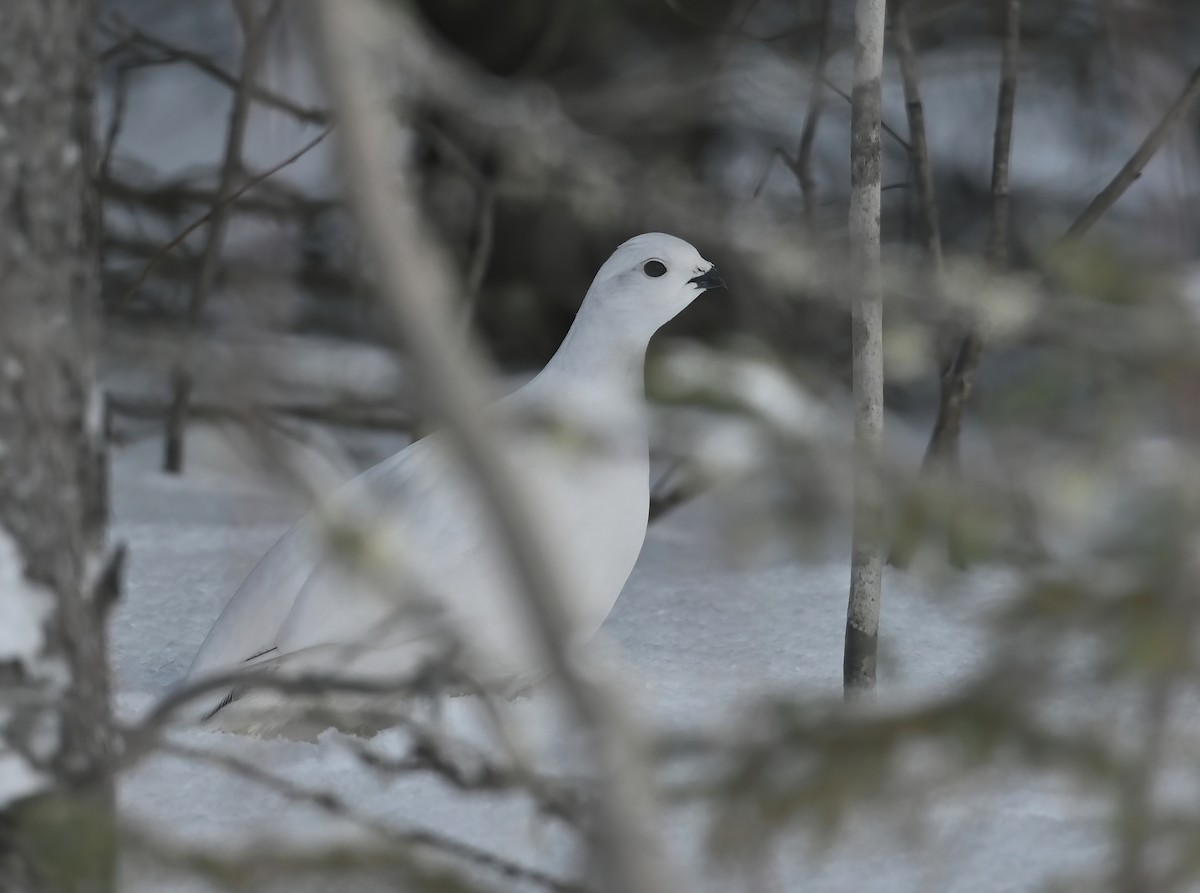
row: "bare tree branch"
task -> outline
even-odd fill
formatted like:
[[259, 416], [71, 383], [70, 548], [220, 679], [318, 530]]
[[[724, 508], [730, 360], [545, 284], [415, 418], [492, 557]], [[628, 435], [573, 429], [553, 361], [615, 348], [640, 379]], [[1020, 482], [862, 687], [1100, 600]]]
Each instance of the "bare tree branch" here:
[[[224, 156], [217, 191], [217, 203], [210, 212], [207, 238], [200, 265], [188, 303], [189, 328], [193, 331], [200, 325], [211, 292], [215, 283], [229, 218], [229, 203], [236, 189], [236, 181], [243, 173], [242, 149], [252, 101], [251, 89], [265, 53], [272, 16], [269, 11], [259, 22], [252, 21], [248, 7], [238, 0], [233, 0], [241, 22], [244, 41], [241, 76], [230, 113]], [[186, 353], [172, 375], [173, 400], [165, 431], [163, 466], [164, 471], [177, 474], [183, 470], [183, 453], [189, 403], [193, 384], [190, 360]], [[273, 3], [271, 10], [279, 8]]]
[[1020, 38], [1021, 7], [1019, 0], [1006, 0], [1005, 31], [994, 143], [991, 191], [992, 212], [990, 236], [988, 244], [987, 258], [994, 267], [1004, 269], [1008, 264], [1010, 202], [1009, 179], [1012, 133], [1017, 83], [1017, 69]]
[[[918, 216], [922, 238], [930, 257], [933, 287], [940, 290], [945, 279], [939, 220], [917, 71], [911, 32], [908, 0], [902, 0], [897, 4], [894, 16], [894, 31], [905, 96], [910, 138], [914, 147], [913, 161], [917, 183]], [[953, 357], [948, 357], [943, 364], [940, 380], [939, 411], [918, 475], [918, 491], [910, 495], [901, 510], [895, 536], [888, 557], [888, 564], [902, 568], [907, 567], [923, 536], [929, 514], [925, 507], [920, 488], [937, 469], [944, 470], [944, 463], [940, 463], [945, 438], [947, 410], [954, 398], [953, 383], [949, 374], [953, 366]]]
[[[1020, 36], [1020, 0], [1006, 0], [1005, 27], [993, 154], [991, 193], [991, 224], [987, 252], [988, 261], [996, 270], [1006, 267], [1008, 259], [1009, 198], [1009, 170]], [[922, 469], [937, 467], [943, 470], [951, 488], [961, 479], [960, 434], [963, 415], [972, 390], [974, 376], [982, 354], [984, 335], [968, 322], [967, 330], [941, 377], [939, 407]], [[901, 529], [889, 559], [890, 564], [906, 567], [920, 540], [927, 518], [925, 511], [915, 500], [908, 505], [901, 519]], [[950, 563], [962, 569], [967, 563], [956, 512], [952, 507], [948, 512], [947, 543]], [[947, 493], [947, 499], [954, 500], [953, 494]]]
[[501, 766], [478, 753], [472, 754], [470, 766], [452, 756], [427, 731], [408, 725], [408, 730], [415, 740], [410, 752], [402, 758], [388, 758], [360, 744], [351, 744], [357, 757], [367, 766], [383, 774], [402, 775], [417, 773], [432, 773], [462, 792], [493, 793], [521, 791], [530, 795], [543, 813], [553, 816], [572, 826], [580, 826], [586, 804], [581, 791], [575, 786], [517, 767]]
[[578, 893], [580, 886], [447, 836], [424, 829], [400, 829], [362, 814], [344, 798], [331, 790], [311, 790], [304, 788], [233, 755], [191, 747], [175, 742], [162, 741], [156, 746], [159, 752], [189, 760], [214, 765], [278, 794], [295, 803], [311, 806], [323, 812], [349, 822], [393, 844], [423, 847], [451, 856], [487, 870], [512, 881], [527, 883], [558, 893]]
[[132, 283], [113, 305], [112, 312], [119, 312], [124, 309], [148, 279], [160, 262], [192, 234], [206, 223], [213, 221], [218, 214], [226, 214], [238, 199], [259, 184], [298, 160], [322, 142], [332, 131], [334, 126], [330, 125], [298, 150], [269, 168], [249, 178], [241, 186], [227, 192], [219, 188], [211, 207], [162, 246], [147, 262]]
[[807, 107], [794, 167], [801, 189], [804, 206], [805, 221], [811, 238], [817, 236], [816, 211], [816, 185], [812, 171], [812, 154], [820, 118], [824, 105], [824, 81], [830, 53], [831, 38], [832, 0], [821, 0], [818, 23], [819, 31], [817, 54]]
[[102, 146], [100, 163], [98, 167], [97, 179], [101, 182], [107, 179], [114, 151], [124, 125], [128, 98], [128, 78], [130, 69], [125, 65], [117, 68], [111, 117]]
[[913, 164], [916, 174], [918, 210], [922, 240], [929, 254], [935, 277], [940, 280], [943, 274], [943, 254], [931, 159], [928, 147], [924, 115], [909, 18], [909, 7], [911, 0], [898, 0], [894, 15], [894, 32], [906, 105]]
[[[911, 144], [893, 128], [881, 119], [881, 125], [882, 131], [892, 138], [905, 152], [911, 156], [914, 150]], [[821, 82], [833, 92], [848, 103], [853, 105], [853, 97], [827, 76], [821, 76]]]
[[1064, 241], [1076, 240], [1086, 234], [1140, 176], [1145, 167], [1162, 146], [1173, 127], [1182, 119], [1200, 95], [1200, 66], [1193, 73], [1175, 101], [1110, 183], [1099, 193], [1072, 224], [1063, 237]]
[[451, 673], [443, 662], [434, 662], [420, 668], [410, 675], [392, 679], [365, 678], [320, 674], [288, 675], [257, 669], [250, 669], [207, 676], [173, 691], [164, 696], [138, 725], [126, 730], [126, 758], [138, 758], [156, 733], [173, 719], [180, 710], [207, 695], [235, 688], [244, 692], [263, 690], [294, 696], [337, 694], [386, 695], [392, 696], [425, 694], [442, 686], [468, 681]]
[[[182, 62], [235, 91], [242, 89], [245, 78], [228, 72], [207, 56], [173, 43], [133, 25], [123, 18], [117, 17], [114, 24], [102, 24], [102, 29], [117, 38], [118, 43], [101, 54], [102, 61], [128, 51], [131, 47], [143, 46], [158, 52], [159, 56], [150, 60], [143, 60], [142, 64], [162, 65]], [[330, 124], [331, 116], [327, 110], [306, 107], [257, 83], [245, 87], [254, 101], [288, 114], [302, 122], [320, 125]]]
[[[128, 178], [111, 176], [98, 183], [101, 194], [105, 199], [163, 217], [177, 218], [184, 209], [196, 205], [207, 211], [217, 202], [215, 190], [193, 184], [190, 180], [182, 178], [153, 183], [139, 184]], [[310, 219], [338, 207], [339, 203], [334, 199], [309, 197], [299, 190], [284, 183], [267, 184], [270, 188], [251, 191], [254, 186], [265, 183], [272, 174], [298, 159], [303, 151], [309, 151], [317, 143], [314, 138], [304, 149], [278, 164], [272, 165], [268, 172], [255, 174], [247, 185], [237, 191], [231, 205], [237, 212], [281, 219], [291, 218]]]

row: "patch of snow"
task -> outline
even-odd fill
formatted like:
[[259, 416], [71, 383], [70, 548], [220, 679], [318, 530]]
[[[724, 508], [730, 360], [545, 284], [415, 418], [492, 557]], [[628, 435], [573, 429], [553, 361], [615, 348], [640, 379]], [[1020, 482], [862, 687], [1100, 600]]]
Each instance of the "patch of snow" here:
[[52, 710], [41, 710], [36, 717], [28, 743], [31, 753], [37, 760], [48, 763], [57, 751], [61, 742], [61, 721], [58, 713]]
[[93, 384], [90, 390], [85, 415], [85, 431], [90, 443], [102, 443], [105, 433], [106, 407], [106, 395], [104, 389], [97, 384]]
[[[730, 728], [756, 696], [773, 691], [817, 699], [840, 696], [841, 649], [848, 581], [848, 541], [835, 530], [829, 544], [798, 552], [793, 541], [769, 551], [746, 549], [748, 522], [728, 513], [720, 488], [653, 525], [637, 567], [603, 630], [630, 667], [628, 692], [640, 714], [664, 728]], [[115, 608], [110, 639], [117, 715], [133, 722], [179, 681], [212, 622], [253, 564], [302, 510], [291, 497], [214, 473], [175, 480], [149, 471], [158, 450], [135, 448], [115, 456], [116, 537], [129, 544], [131, 560], [125, 595]], [[784, 889], [886, 893], [924, 889], [935, 876], [940, 890], [980, 893], [1025, 890], [1092, 868], [1106, 857], [1105, 831], [1077, 798], [1024, 775], [981, 778], [954, 797], [930, 793], [921, 841], [902, 839], [892, 826], [866, 822], [822, 854], [807, 845], [783, 848], [774, 869]], [[257, 739], [182, 727], [170, 739], [214, 756], [233, 756], [309, 791], [331, 791], [373, 821], [440, 832], [523, 863], [569, 875], [576, 863], [571, 839], [518, 796], [466, 796], [427, 776], [376, 775], [351, 754], [346, 736], [328, 731], [313, 742]], [[361, 832], [350, 824], [251, 783], [212, 763], [163, 754], [146, 759], [122, 780], [118, 797], [126, 818], [179, 844], [238, 853], [258, 845], [320, 846], [351, 839]], [[882, 699], [947, 692], [981, 665], [991, 646], [978, 618], [1010, 597], [1012, 580], [982, 568], [938, 586], [920, 575], [887, 572], [881, 638]], [[705, 815], [691, 808], [671, 811], [665, 837], [696, 891], [745, 890], [743, 879], [712, 870], [704, 846]], [[569, 761], [572, 738], [551, 698], [536, 694], [511, 703], [510, 718], [527, 748], [551, 767]], [[444, 721], [454, 734], [487, 749], [486, 723], [473, 713], [470, 698], [453, 699]], [[140, 870], [126, 874], [127, 891], [211, 889], [201, 883]], [[392, 729], [371, 739], [370, 746], [391, 757], [405, 754], [405, 735]]]
[[5, 620], [0, 626], [0, 662], [14, 661], [23, 665], [28, 673], [41, 662], [41, 655], [44, 645], [44, 625], [54, 609], [54, 596], [43, 587], [27, 581], [24, 571], [24, 561], [19, 548], [4, 528], [0, 525], [0, 614]]
[[0, 752], [0, 810], [18, 800], [35, 794], [46, 786], [48, 778], [29, 764], [21, 755], [7, 752]]

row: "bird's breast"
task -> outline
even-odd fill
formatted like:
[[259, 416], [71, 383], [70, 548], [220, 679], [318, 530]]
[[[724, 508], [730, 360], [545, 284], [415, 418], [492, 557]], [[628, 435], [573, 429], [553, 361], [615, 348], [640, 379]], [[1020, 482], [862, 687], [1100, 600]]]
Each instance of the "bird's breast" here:
[[645, 538], [649, 497], [648, 453], [645, 447], [636, 445], [632, 448], [565, 457], [546, 453], [535, 471], [537, 482], [531, 485], [551, 559], [558, 565], [559, 577], [567, 588], [566, 602], [580, 636], [588, 636], [595, 632], [610, 612], [638, 558]]

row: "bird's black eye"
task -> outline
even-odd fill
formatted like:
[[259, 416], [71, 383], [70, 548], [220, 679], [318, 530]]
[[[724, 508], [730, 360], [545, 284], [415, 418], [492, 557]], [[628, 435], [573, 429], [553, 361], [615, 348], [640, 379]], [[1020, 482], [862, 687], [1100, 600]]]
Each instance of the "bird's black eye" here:
[[656, 278], [660, 277], [666, 274], [667, 268], [665, 264], [657, 260], [650, 260], [645, 263], [643, 267], [645, 274], [651, 277]]

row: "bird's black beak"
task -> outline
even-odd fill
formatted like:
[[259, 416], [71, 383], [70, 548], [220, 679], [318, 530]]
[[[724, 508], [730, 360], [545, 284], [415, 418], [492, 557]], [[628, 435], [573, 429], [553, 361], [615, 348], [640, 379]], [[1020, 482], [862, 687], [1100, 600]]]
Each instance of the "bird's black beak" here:
[[690, 279], [689, 283], [697, 285], [702, 290], [706, 290], [720, 288], [724, 288], [725, 284], [717, 272], [714, 265], [707, 271]]

